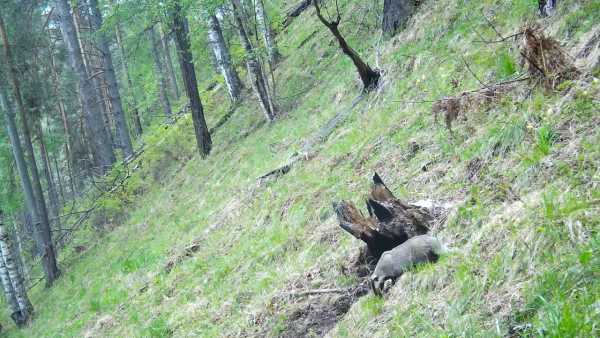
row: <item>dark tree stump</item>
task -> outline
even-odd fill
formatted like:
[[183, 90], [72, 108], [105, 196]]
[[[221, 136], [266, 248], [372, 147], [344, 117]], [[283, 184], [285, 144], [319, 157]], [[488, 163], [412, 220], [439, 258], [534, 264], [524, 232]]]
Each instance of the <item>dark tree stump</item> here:
[[382, 29], [385, 34], [389, 35], [393, 35], [400, 29], [404, 28], [409, 18], [412, 16], [416, 9], [419, 1], [415, 0], [384, 0]]
[[426, 234], [429, 230], [433, 217], [427, 209], [418, 206], [407, 204], [396, 198], [386, 186], [377, 173], [373, 178], [373, 183], [370, 195], [366, 201], [369, 216], [365, 217], [361, 211], [351, 202], [343, 201], [333, 204], [341, 228], [366, 243], [370, 253], [377, 260], [383, 252], [390, 250], [411, 238], [418, 235]]

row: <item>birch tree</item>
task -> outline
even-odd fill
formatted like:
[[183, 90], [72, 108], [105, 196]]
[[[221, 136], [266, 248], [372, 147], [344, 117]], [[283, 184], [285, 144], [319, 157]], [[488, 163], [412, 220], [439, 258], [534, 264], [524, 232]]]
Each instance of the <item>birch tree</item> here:
[[239, 100], [241, 93], [241, 82], [238, 74], [233, 65], [229, 51], [224, 39], [219, 20], [215, 14], [209, 14], [208, 19], [208, 40], [213, 51], [218, 68], [225, 80], [229, 95], [232, 102], [235, 102]]
[[[11, 245], [10, 238], [5, 225], [3, 211], [0, 209], [0, 250], [2, 257], [2, 267], [5, 272], [0, 272], [0, 276], [6, 274], [12, 287], [12, 291], [18, 307], [19, 313], [13, 312], [11, 316], [17, 325], [27, 323], [33, 314], [33, 307], [27, 295], [26, 288], [23, 282], [23, 278], [19, 275], [19, 271], [15, 260], [13, 256], [13, 252]], [[4, 286], [4, 276], [2, 276], [2, 281]]]
[[272, 121], [275, 120], [276, 116], [274, 105], [269, 95], [266, 80], [256, 52], [249, 39], [244, 23], [243, 11], [239, 0], [231, 0], [235, 22], [237, 26], [240, 41], [246, 53], [245, 58], [247, 67], [251, 80], [252, 86], [258, 98], [264, 114], [268, 121]]
[[262, 36], [267, 52], [269, 59], [269, 64], [273, 67], [278, 61], [280, 57], [276, 44], [272, 35], [272, 31], [270, 25], [268, 17], [264, 8], [263, 0], [255, 0], [255, 11], [257, 24]]

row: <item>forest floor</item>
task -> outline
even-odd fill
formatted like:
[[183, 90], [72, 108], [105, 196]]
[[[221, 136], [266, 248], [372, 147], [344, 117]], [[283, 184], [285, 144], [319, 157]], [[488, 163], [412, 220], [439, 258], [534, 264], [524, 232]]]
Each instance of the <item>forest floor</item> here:
[[[600, 319], [600, 136], [598, 48], [600, 11], [598, 0], [559, 2], [559, 11], [551, 18], [537, 19], [537, 1], [425, 1], [406, 29], [390, 39], [379, 39], [378, 12], [369, 1], [340, 1], [343, 18], [340, 28], [357, 51], [384, 72], [380, 88], [354, 103], [361, 90], [352, 63], [338, 51], [334, 40], [316, 18], [312, 7], [276, 37], [284, 57], [275, 73], [281, 119], [266, 124], [251, 93], [228, 121], [213, 133], [213, 151], [205, 161], [196, 153], [190, 116], [184, 116], [168, 128], [156, 124], [144, 137], [145, 151], [128, 169], [137, 168], [123, 187], [100, 201], [104, 231], [101, 237], [89, 222], [60, 254], [62, 276], [50, 290], [35, 287], [30, 294], [37, 311], [34, 322], [25, 330], [7, 328], [8, 337], [51, 337], [312, 336], [368, 337], [459, 336], [598, 336]], [[364, 284], [365, 270], [358, 254], [361, 243], [339, 228], [330, 203], [344, 199], [360, 205], [374, 172], [379, 173], [396, 195], [406, 201], [431, 200], [451, 206], [447, 220], [432, 230], [453, 251], [436, 263], [405, 274], [383, 299], [374, 296]], [[495, 43], [483, 42], [514, 34], [530, 21], [538, 20], [575, 60], [583, 75], [549, 90], [522, 80], [494, 95], [495, 99], [462, 107], [450, 133], [439, 115], [437, 124], [431, 109], [435, 100], [493, 84], [527, 75], [521, 64], [517, 38]], [[210, 127], [229, 110], [223, 88], [201, 93]], [[258, 178], [303, 153], [309, 141], [312, 150], [283, 175], [264, 180]], [[327, 138], [314, 141], [321, 127], [355, 103], [349, 114]], [[314, 294], [305, 291], [336, 289]], [[3, 312], [2, 324], [10, 322]]]

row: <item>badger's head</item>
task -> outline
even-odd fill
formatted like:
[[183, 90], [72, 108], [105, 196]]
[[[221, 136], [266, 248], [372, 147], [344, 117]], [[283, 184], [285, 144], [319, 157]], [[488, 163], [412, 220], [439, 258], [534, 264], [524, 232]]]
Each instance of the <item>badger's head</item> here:
[[374, 294], [380, 297], [394, 284], [395, 278], [388, 276], [381, 276], [375, 273], [370, 276], [369, 283], [371, 288]]

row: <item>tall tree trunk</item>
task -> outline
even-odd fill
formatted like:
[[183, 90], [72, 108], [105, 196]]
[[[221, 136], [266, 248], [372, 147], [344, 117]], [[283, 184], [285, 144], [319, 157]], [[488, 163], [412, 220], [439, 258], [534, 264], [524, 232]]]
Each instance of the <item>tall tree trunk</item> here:
[[165, 60], [170, 87], [172, 93], [175, 99], [179, 99], [180, 95], [179, 89], [171, 55], [171, 50], [169, 40], [170, 42], [169, 34], [167, 34], [162, 24], [160, 29], [162, 49], [165, 56]]
[[374, 70], [366, 63], [362, 59], [356, 51], [348, 45], [338, 28], [341, 19], [339, 11], [337, 14], [337, 18], [333, 21], [329, 22], [322, 16], [320, 5], [318, 0], [313, 0], [317, 15], [319, 19], [331, 32], [337, 40], [344, 54], [346, 54], [353, 62], [358, 72], [363, 84], [363, 90], [368, 91], [375, 88], [377, 85], [380, 77], [380, 73]]
[[163, 65], [161, 60], [159, 48], [155, 28], [151, 27], [148, 32], [150, 39], [152, 56], [153, 56], [155, 72], [158, 77], [158, 83], [157, 85], [159, 94], [159, 98], [164, 111], [165, 116], [169, 119], [172, 117], [172, 112], [167, 90], [168, 85], [163, 71]]
[[72, 69], [76, 74], [78, 79], [80, 95], [82, 100], [88, 138], [90, 144], [93, 152], [95, 163], [101, 174], [105, 174], [116, 160], [107, 130], [105, 129], [100, 108], [96, 101], [95, 91], [86, 71], [77, 38], [68, 0], [55, 0], [56, 5], [55, 10], [59, 18], [62, 35], [68, 51]]
[[[56, 262], [55, 252], [52, 243], [50, 225], [37, 165], [34, 152], [25, 109], [22, 98], [19, 81], [17, 77], [13, 63], [9, 42], [1, 13], [0, 16], [0, 32], [4, 44], [5, 60], [8, 65], [9, 76], [13, 86], [14, 96], [16, 100], [21, 119], [24, 138], [24, 142], [29, 158], [31, 169], [33, 192], [32, 196], [35, 202], [34, 209], [38, 214], [36, 228], [38, 235], [38, 244], [41, 248], [43, 264], [46, 275], [46, 286], [49, 287], [60, 274]], [[7, 107], [6, 111], [9, 121], [12, 114], [12, 108], [8, 106], [11, 103], [6, 100]], [[27, 175], [27, 167], [23, 161], [22, 173], [20, 170], [20, 175]], [[15, 129], [10, 131], [14, 134], [16, 143], [18, 143], [18, 138], [15, 125]], [[0, 93], [4, 97], [6, 93]]]
[[132, 117], [134, 125], [134, 129], [137, 136], [142, 135], [143, 130], [140, 115], [138, 108], [138, 102], [135, 93], [135, 91], [128, 64], [127, 56], [124, 49], [122, 33], [120, 23], [116, 22], [116, 38], [117, 44], [121, 54], [123, 70], [126, 76], [126, 79], [128, 84], [129, 94], [131, 98], [133, 107], [132, 108]]
[[416, 8], [416, 0], [384, 0], [383, 11], [382, 29], [385, 34], [392, 35], [405, 26], [408, 20], [413, 14]]
[[269, 58], [269, 63], [272, 69], [278, 61], [280, 57], [277, 47], [273, 38], [271, 29], [269, 23], [269, 21], [264, 8], [263, 0], [255, 0], [255, 5], [256, 19], [268, 54]]
[[73, 20], [78, 41], [85, 69], [91, 80], [93, 87], [94, 93], [97, 97], [96, 99], [100, 109], [104, 123], [104, 127], [110, 140], [111, 149], [117, 145], [114, 140], [113, 129], [112, 109], [107, 91], [107, 87], [104, 74], [103, 68], [101, 64], [100, 56], [97, 52], [97, 47], [93, 46], [90, 42], [83, 39], [84, 31], [92, 32], [92, 26], [89, 8], [87, 0], [75, 0], [76, 7], [73, 10]]
[[180, 3], [176, 0], [172, 14], [173, 28], [179, 62], [185, 89], [190, 105], [198, 149], [202, 158], [206, 157], [210, 152], [212, 145], [211, 139], [204, 115], [202, 104], [199, 95], [197, 84], [197, 80], [193, 62], [193, 57], [190, 44], [187, 19], [182, 15]]
[[253, 47], [249, 39], [243, 23], [244, 21], [242, 16], [243, 14], [239, 0], [231, 0], [234, 18], [238, 29], [240, 40], [246, 52], [246, 63], [249, 75], [250, 75], [253, 88], [259, 100], [264, 113], [268, 121], [273, 121], [276, 116], [273, 103], [270, 98], [268, 93], [267, 84], [263, 71]]
[[6, 301], [8, 305], [11, 315], [11, 317], [17, 326], [20, 327], [24, 326], [26, 323], [23, 319], [18, 302], [17, 301], [14, 289], [8, 273], [8, 271], [4, 262], [4, 257], [2, 256], [0, 250], [0, 279], [2, 283], [3, 288]]
[[24, 259], [24, 252], [22, 240], [22, 236], [21, 232], [24, 231], [26, 219], [28, 218], [26, 210], [19, 215], [19, 221], [23, 221], [20, 228], [17, 226], [18, 222], [15, 222], [14, 230], [16, 243], [16, 249], [17, 255], [21, 269], [21, 274], [24, 279], [27, 280], [29, 275], [29, 271]]
[[213, 14], [209, 16], [209, 22], [208, 39], [213, 51], [218, 67], [224, 78], [227, 86], [229, 95], [232, 101], [235, 102], [239, 100], [241, 92], [241, 82], [232, 62], [229, 50], [226, 45], [218, 19], [216, 15]]
[[[26, 323], [30, 319], [33, 314], [33, 307], [27, 295], [26, 288], [23, 282], [23, 278], [19, 275], [19, 271], [16, 263], [14, 259], [9, 236], [4, 221], [2, 210], [0, 210], [0, 250], [2, 254], [2, 258], [6, 272], [10, 280], [18, 307], [20, 311], [20, 316], [19, 321]], [[18, 321], [14, 317], [13, 320]]]
[[54, 223], [55, 227], [59, 228], [61, 227], [60, 220], [60, 203], [56, 187], [50, 167], [49, 159], [42, 128], [41, 123], [36, 123], [36, 127], [39, 146], [40, 152], [40, 158], [42, 159], [43, 169], [44, 174], [46, 181], [48, 189], [48, 199], [50, 203], [50, 214], [54, 222], [50, 221], [50, 224]]
[[[66, 136], [65, 147], [65, 152], [67, 159], [68, 170], [72, 170], [76, 166], [77, 162], [75, 158], [72, 150], [74, 147], [75, 140], [71, 129], [69, 120], [67, 116], [65, 105], [62, 96], [61, 84], [56, 67], [54, 54], [50, 51], [50, 58], [51, 74], [54, 84], [54, 93], [57, 100], [58, 109], [60, 113], [64, 131], [64, 135]], [[82, 183], [80, 180], [75, 182], [71, 181], [71, 189], [73, 193], [75, 190], [75, 186], [81, 187]]]
[[103, 68], [108, 87], [108, 94], [113, 113], [117, 133], [120, 146], [123, 152], [124, 159], [130, 159], [133, 155], [133, 148], [129, 133], [129, 131], [124, 112], [119, 91], [119, 86], [117, 80], [107, 37], [100, 29], [102, 25], [102, 15], [98, 7], [97, 0], [89, 0], [92, 26], [95, 32], [99, 33], [98, 40], [98, 47], [101, 53]]

